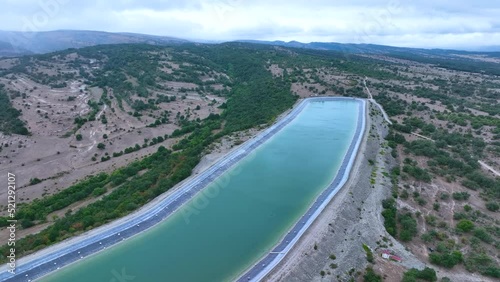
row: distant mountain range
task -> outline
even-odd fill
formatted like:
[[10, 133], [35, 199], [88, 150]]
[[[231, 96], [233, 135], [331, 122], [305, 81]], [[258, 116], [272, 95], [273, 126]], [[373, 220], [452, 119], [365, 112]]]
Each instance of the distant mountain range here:
[[[24, 32], [0, 31], [0, 57], [25, 55], [47, 53], [72, 48], [80, 48], [90, 46], [106, 44], [137, 43], [142, 43], [155, 45], [174, 44], [186, 43], [191, 41], [172, 37], [159, 36], [131, 33], [114, 33], [98, 31], [68, 30], [56, 30], [58, 31], [34, 32]], [[321, 42], [303, 43], [295, 41], [286, 42], [280, 41], [239, 40], [238, 42], [261, 44], [296, 48], [300, 48], [320, 50], [328, 50], [354, 54], [389, 54], [393, 55], [397, 54], [406, 55], [409, 53], [420, 56], [437, 56], [483, 54], [487, 52], [487, 56], [500, 57], [500, 46], [485, 47], [475, 52], [460, 51], [454, 50], [432, 49], [413, 48], [395, 47], [371, 44], [357, 44], [327, 43]], [[200, 43], [207, 43], [207, 41], [196, 41]]]
[[237, 42], [241, 42], [279, 46], [295, 48], [313, 49], [318, 50], [326, 50], [350, 53], [359, 54], [389, 54], [406, 53], [410, 51], [414, 54], [427, 55], [433, 54], [436, 55], [463, 54], [476, 54], [488, 52], [500, 53], [500, 46], [496, 46], [484, 47], [479, 50], [469, 51], [458, 50], [438, 49], [411, 48], [407, 47], [396, 47], [383, 45], [369, 44], [336, 43], [320, 42], [303, 43], [296, 41], [285, 42], [283, 41], [270, 41], [248, 40], [240, 40]]
[[59, 31], [35, 32], [22, 32], [0, 31], [0, 56], [15, 56], [41, 53], [45, 53], [72, 48], [80, 48], [90, 46], [105, 44], [136, 43], [143, 43], [155, 45], [189, 42], [187, 40], [171, 37], [147, 35], [143, 34], [125, 33], [114, 33], [95, 31], [57, 30]]

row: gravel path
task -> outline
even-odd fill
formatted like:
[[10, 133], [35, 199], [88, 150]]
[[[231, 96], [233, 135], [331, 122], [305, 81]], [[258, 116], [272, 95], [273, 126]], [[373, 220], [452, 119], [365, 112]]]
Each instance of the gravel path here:
[[373, 97], [370, 90], [367, 86], [366, 81], [366, 76], [364, 80], [363, 78], [363, 83], [365, 88], [367, 92], [369, 97], [369, 101], [376, 105], [382, 114], [386, 122], [392, 125], [392, 123], [389, 118], [389, 117], [383, 108]]

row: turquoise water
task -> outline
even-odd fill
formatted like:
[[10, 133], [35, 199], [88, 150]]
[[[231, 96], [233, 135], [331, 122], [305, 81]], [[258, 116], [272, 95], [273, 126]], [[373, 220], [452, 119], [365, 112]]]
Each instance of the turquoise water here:
[[358, 113], [358, 102], [354, 100], [312, 102], [285, 128], [241, 161], [161, 224], [114, 247], [69, 266], [46, 277], [41, 281], [112, 281], [116, 282], [137, 281], [227, 281], [235, 278], [272, 248], [293, 225], [334, 177], [355, 133]]

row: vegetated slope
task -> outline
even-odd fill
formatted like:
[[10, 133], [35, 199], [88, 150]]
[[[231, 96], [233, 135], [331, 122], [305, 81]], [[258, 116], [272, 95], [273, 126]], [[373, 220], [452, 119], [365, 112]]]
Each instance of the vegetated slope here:
[[[78, 54], [85, 58], [100, 56], [97, 60], [103, 63], [102, 68], [86, 75], [89, 84], [93, 84], [115, 94], [116, 99], [122, 101], [121, 107], [132, 107], [136, 111], [130, 115], [140, 116], [151, 107], [157, 107], [157, 98], [135, 107], [134, 93], [143, 93], [146, 99], [152, 95], [150, 87], [163, 88], [161, 77], [165, 76], [178, 82], [195, 81], [200, 78], [198, 72], [225, 71], [228, 75], [218, 72], [217, 76], [232, 87], [224, 92], [228, 98], [223, 115], [211, 114], [204, 119], [188, 120], [179, 115], [179, 129], [164, 138], [184, 137], [181, 141], [174, 145], [171, 150], [161, 147], [152, 155], [109, 174], [100, 174], [54, 195], [20, 206], [17, 216], [23, 228], [28, 228], [47, 221], [48, 214], [64, 208], [78, 201], [101, 196], [109, 190], [113, 191], [89, 205], [73, 213], [70, 211], [39, 233], [17, 240], [16, 249], [19, 255], [25, 254], [52, 244], [70, 236], [101, 225], [131, 212], [167, 190], [190, 175], [192, 170], [198, 163], [204, 151], [216, 140], [235, 131], [270, 122], [279, 114], [292, 106], [297, 97], [290, 93], [290, 84], [282, 79], [274, 77], [266, 70], [265, 59], [275, 56], [270, 48], [257, 51], [240, 46], [207, 46], [183, 48], [177, 47], [164, 48], [145, 45], [116, 45], [82, 49]], [[191, 77], [184, 72], [161, 73], [158, 63], [158, 56], [171, 56], [191, 70]], [[75, 51], [68, 51], [33, 58], [25, 60], [25, 64], [9, 70], [7, 75], [23, 74], [33, 76], [29, 70], [33, 68], [33, 60], [43, 60], [66, 55]], [[49, 83], [60, 83], [64, 78], [39, 76]], [[101, 105], [96, 104], [97, 109], [107, 104], [105, 95]], [[7, 245], [1, 248], [3, 256], [7, 254]], [[78, 127], [80, 122], [84, 124], [93, 118], [84, 118], [88, 121], [77, 120]], [[129, 83], [131, 77], [135, 77], [135, 84]], [[6, 218], [1, 219], [2, 226], [6, 224]], [[237, 58], [248, 57], [245, 61]], [[117, 104], [116, 112], [121, 109]], [[201, 85], [209, 87], [211, 83]], [[248, 107], [240, 107], [241, 103]], [[236, 115], [233, 111], [241, 111]]]
[[[292, 106], [298, 95], [307, 96], [320, 94], [352, 96], [364, 96], [359, 80], [349, 78], [344, 69], [363, 70], [364, 74], [383, 77], [387, 74], [376, 61], [359, 57], [346, 62], [336, 54], [318, 53], [299, 53], [281, 48], [247, 44], [232, 43], [219, 45], [176, 45], [165, 47], [145, 45], [110, 45], [91, 47], [23, 58], [10, 62], [11, 66], [3, 70], [3, 76], [11, 87], [10, 92], [19, 94], [26, 101], [16, 102], [16, 106], [25, 107], [26, 111], [34, 110], [30, 104], [40, 104], [54, 96], [53, 103], [74, 103], [86, 96], [86, 103], [79, 105], [87, 110], [72, 115], [69, 131], [57, 133], [58, 137], [72, 137], [70, 145], [83, 152], [95, 165], [109, 162], [170, 140], [184, 138], [170, 148], [161, 149], [151, 156], [132, 163], [112, 173], [97, 176], [53, 195], [20, 206], [18, 216], [22, 228], [28, 229], [49, 221], [50, 226], [36, 235], [28, 236], [18, 241], [18, 254], [32, 251], [57, 242], [62, 239], [95, 227], [131, 212], [188, 176], [203, 154], [208, 152], [214, 141], [235, 132], [272, 122], [279, 114]], [[189, 109], [175, 113], [172, 108], [165, 110], [164, 106], [182, 106], [181, 101], [193, 101], [206, 99], [223, 110], [222, 114], [216, 114], [215, 108], [203, 118], [196, 117], [197, 110]], [[152, 138], [144, 138], [144, 145], [121, 143], [127, 148], [110, 151], [125, 136], [137, 134], [142, 137], [150, 128], [161, 129], [174, 124], [176, 129]], [[33, 178], [29, 184], [31, 189], [60, 179], [60, 174], [53, 177]], [[48, 104], [40, 114], [41, 121], [51, 120], [57, 113]], [[319, 77], [326, 75], [326, 71], [338, 74], [341, 78], [325, 82]], [[124, 129], [124, 120], [128, 123], [138, 121], [144, 127]], [[69, 207], [81, 201], [90, 203], [73, 213]], [[79, 144], [93, 137], [97, 146], [80, 147]], [[67, 87], [77, 91], [64, 98]], [[65, 118], [53, 120], [53, 124], [68, 122]], [[322, 68], [325, 74], [314, 72], [314, 68]], [[78, 87], [66, 84], [75, 80]], [[33, 160], [34, 168], [42, 163]], [[282, 75], [275, 74], [273, 70], [282, 71]], [[31, 86], [15, 88], [26, 83]], [[118, 114], [117, 122], [110, 121]], [[91, 132], [108, 135], [102, 137]], [[100, 96], [93, 93], [100, 89]], [[97, 88], [93, 92], [86, 88]], [[34, 97], [33, 103], [26, 102]]]
[[[385, 201], [388, 231], [408, 246], [421, 260], [445, 267], [440, 273], [454, 273], [445, 269], [462, 262], [469, 271], [477, 271], [485, 275], [496, 276], [499, 259], [492, 253], [498, 244], [498, 181], [480, 168], [476, 161], [481, 159], [498, 169], [499, 146], [498, 91], [500, 84], [498, 77], [486, 74], [456, 71], [397, 57], [348, 54], [323, 50], [301, 49], [241, 43], [230, 43], [218, 45], [191, 44], [166, 46], [132, 45], [112, 45], [91, 47], [23, 58], [2, 69], [3, 77], [35, 81], [38, 87], [52, 87], [57, 91], [69, 81], [79, 81], [86, 87], [93, 87], [102, 91], [100, 95], [89, 95], [88, 111], [71, 120], [68, 136], [78, 138], [78, 134], [105, 122], [117, 113], [125, 113], [128, 121], [141, 121], [141, 133], [152, 128], [165, 130], [169, 123], [176, 126], [166, 134], [147, 140], [141, 145], [128, 144], [125, 149], [107, 151], [118, 139], [112, 142], [99, 139], [105, 147], [98, 155], [104, 163], [148, 146], [158, 146], [167, 140], [181, 140], [169, 148], [161, 148], [155, 153], [113, 172], [100, 175], [41, 200], [20, 207], [18, 218], [25, 229], [50, 221], [51, 225], [39, 233], [19, 240], [18, 254], [28, 253], [98, 226], [131, 212], [188, 176], [193, 168], [218, 140], [237, 131], [266, 124], [292, 105], [298, 96], [334, 95], [366, 97], [362, 81], [367, 76], [367, 85], [395, 122], [386, 144], [393, 148], [392, 154], [399, 159], [401, 166], [382, 176], [391, 178], [394, 200]], [[212, 105], [210, 114], [195, 117], [196, 110], [175, 110], [180, 101], [193, 101], [207, 98]], [[84, 199], [92, 203], [71, 212], [68, 207]], [[53, 221], [49, 218], [56, 211], [67, 211]], [[412, 132], [435, 140], [424, 142]], [[104, 117], [99, 114], [107, 106]], [[29, 88], [23, 95], [31, 96]], [[165, 111], [166, 105], [175, 107]], [[5, 245], [1, 253], [7, 254]]]
[[434, 65], [452, 70], [500, 75], [500, 69], [498, 66], [500, 56], [500, 52], [472, 52], [455, 50], [435, 49], [409, 48], [369, 44], [353, 44], [333, 43], [319, 42], [303, 43], [295, 41], [288, 42], [278, 41], [260, 41], [250, 40], [242, 42], [249, 42], [261, 44], [271, 45], [295, 48], [300, 48], [318, 50], [325, 50], [341, 52], [348, 56], [353, 54], [376, 55], [381, 55]]
[[174, 62], [175, 50], [144, 45], [92, 47], [88, 50], [71, 50], [43, 55], [4, 59], [0, 60], [0, 79], [13, 107], [22, 113], [21, 119], [26, 121], [26, 126], [32, 134], [25, 137], [13, 134], [2, 139], [2, 146], [12, 148], [1, 153], [0, 166], [11, 171], [17, 171], [29, 176], [19, 178], [18, 203], [28, 202], [37, 198], [60, 191], [88, 175], [103, 171], [109, 172], [155, 151], [161, 145], [169, 147], [176, 143], [182, 135], [194, 130], [202, 120], [212, 115], [216, 116], [222, 112], [221, 105], [225, 103], [231, 79], [224, 73], [213, 71], [208, 67], [182, 65], [184, 62]]
[[[384, 213], [387, 231], [402, 241], [419, 257], [442, 269], [445, 274], [454, 274], [456, 265], [463, 264], [468, 271], [477, 272], [483, 275], [498, 278], [500, 274], [498, 253], [499, 235], [498, 215], [500, 195], [500, 179], [480, 166], [477, 160], [483, 160], [498, 169], [500, 162], [499, 146], [500, 126], [498, 92], [500, 81], [498, 77], [474, 72], [451, 71], [422, 64], [404, 65], [394, 66], [394, 72], [408, 80], [404, 83], [370, 79], [369, 87], [394, 121], [391, 131], [387, 138], [389, 146], [393, 148], [392, 154], [400, 160], [401, 166], [393, 171], [393, 199], [384, 200]], [[468, 63], [455, 68], [466, 70]]]

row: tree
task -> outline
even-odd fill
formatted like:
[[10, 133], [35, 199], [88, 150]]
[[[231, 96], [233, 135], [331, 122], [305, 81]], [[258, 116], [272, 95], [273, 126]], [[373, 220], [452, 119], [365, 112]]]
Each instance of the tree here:
[[81, 134], [77, 134], [76, 136], [76, 140], [79, 141], [80, 141], [84, 138], [83, 137]]
[[98, 149], [103, 150], [105, 149], [105, 144], [101, 143], [100, 142], [97, 146]]

